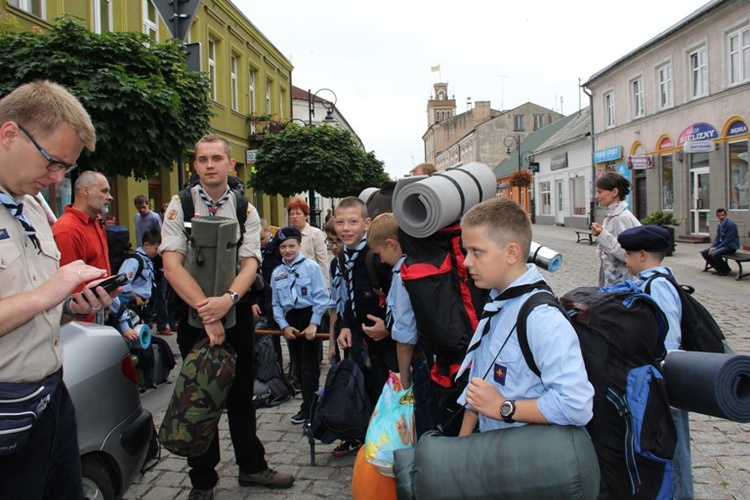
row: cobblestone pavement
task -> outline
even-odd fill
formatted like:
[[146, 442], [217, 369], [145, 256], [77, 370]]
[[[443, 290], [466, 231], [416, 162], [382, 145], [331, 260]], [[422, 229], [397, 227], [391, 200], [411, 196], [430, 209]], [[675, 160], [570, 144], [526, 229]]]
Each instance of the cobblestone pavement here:
[[[269, 463], [272, 467], [293, 473], [297, 479], [290, 490], [275, 491], [257, 487], [242, 488], [237, 482], [238, 469], [234, 461], [225, 418], [220, 425], [222, 460], [218, 468], [220, 480], [215, 492], [215, 500], [227, 500], [251, 498], [286, 499], [350, 498], [353, 457], [335, 459], [329, 454], [335, 445], [316, 444], [316, 466], [310, 466], [310, 447], [301, 433], [301, 427], [290, 423], [290, 417], [298, 410], [300, 399], [295, 399], [279, 406], [258, 410], [258, 434], [265, 446]], [[741, 424], [703, 415], [691, 414], [693, 470], [696, 498], [709, 500], [750, 499], [750, 424]], [[679, 281], [696, 287], [695, 295], [714, 315], [734, 349], [740, 353], [750, 353], [750, 335], [748, 331], [748, 307], [750, 303], [750, 278], [735, 282], [736, 266], [732, 263], [733, 271], [727, 278], [703, 272], [703, 260], [697, 252], [706, 245], [678, 244], [675, 255], [666, 259], [666, 265], [672, 267]], [[534, 240], [563, 254], [563, 265], [556, 274], [543, 273], [554, 290], [560, 295], [579, 286], [591, 286], [596, 284], [598, 273], [595, 245], [575, 242], [575, 234], [571, 228], [534, 225]], [[163, 449], [161, 462], [151, 471], [139, 478], [126, 493], [125, 499], [169, 500], [186, 499], [190, 490], [186, 460], [171, 455]], [[146, 394], [143, 405], [152, 411], [158, 428], [173, 386], [166, 384]], [[175, 338], [168, 337], [177, 353]], [[328, 367], [324, 363], [322, 381]], [[177, 372], [176, 368], [169, 377], [173, 379]]]

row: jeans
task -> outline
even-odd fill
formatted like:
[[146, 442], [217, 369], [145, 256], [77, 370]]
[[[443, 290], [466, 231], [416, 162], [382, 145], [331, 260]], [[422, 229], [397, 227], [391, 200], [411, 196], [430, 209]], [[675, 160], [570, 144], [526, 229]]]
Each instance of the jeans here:
[[83, 497], [81, 463], [79, 453], [74, 407], [64, 383], [60, 382], [47, 407], [32, 429], [31, 435], [25, 447], [10, 455], [0, 457], [0, 497], [18, 500], [79, 500]]
[[685, 500], [694, 498], [691, 455], [690, 440], [689, 415], [688, 411], [672, 408], [672, 415], [676, 428], [678, 441], [676, 446], [674, 458], [672, 462], [674, 469], [674, 484], [675, 488], [673, 498], [675, 500]]
[[[252, 311], [248, 301], [242, 300], [236, 306], [236, 326], [226, 330], [226, 342], [234, 348], [237, 354], [235, 377], [228, 398], [226, 408], [230, 434], [237, 463], [241, 472], [249, 474], [260, 472], [268, 468], [264, 448], [256, 433], [256, 414], [253, 402], [255, 345]], [[217, 431], [208, 449], [202, 456], [188, 459], [192, 487], [198, 489], [210, 489], [216, 486], [218, 479], [216, 468], [220, 461], [219, 433]], [[180, 317], [177, 341], [183, 360], [187, 355], [195, 343], [205, 335], [204, 330], [190, 326], [186, 317]]]
[[713, 251], [713, 253], [709, 254], [709, 249], [705, 249], [700, 252], [704, 259], [719, 273], [727, 273], [731, 270], [728, 264], [720, 257], [723, 255], [730, 254], [734, 254], [737, 250], [729, 248], [718, 248]]

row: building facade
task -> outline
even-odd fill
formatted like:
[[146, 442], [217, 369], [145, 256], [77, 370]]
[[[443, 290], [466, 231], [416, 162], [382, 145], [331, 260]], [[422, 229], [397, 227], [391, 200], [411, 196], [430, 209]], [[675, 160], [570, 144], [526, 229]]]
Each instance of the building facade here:
[[738, 223], [743, 244], [747, 244], [750, 197], [748, 189], [748, 123], [750, 113], [750, 2], [737, 0], [713, 0], [649, 41], [592, 76], [584, 85], [589, 93], [593, 112], [593, 160], [596, 177], [606, 171], [618, 171], [632, 181], [631, 209], [639, 219], [656, 210], [671, 211], [681, 224], [676, 231], [679, 240], [707, 239], [715, 233], [715, 210], [726, 207], [730, 218]]

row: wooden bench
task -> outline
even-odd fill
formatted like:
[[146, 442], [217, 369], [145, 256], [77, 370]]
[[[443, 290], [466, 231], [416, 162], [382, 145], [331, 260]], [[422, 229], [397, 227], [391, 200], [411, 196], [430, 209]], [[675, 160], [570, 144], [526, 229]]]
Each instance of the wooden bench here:
[[727, 263], [731, 260], [736, 262], [739, 270], [736, 280], [740, 280], [744, 277], [750, 275], [750, 272], [743, 273], [742, 264], [744, 262], [750, 262], [750, 253], [737, 252], [733, 254], [726, 254], [721, 256]]
[[588, 241], [590, 246], [595, 242], [595, 238], [590, 230], [574, 230], [577, 235], [577, 243], [584, 241]]

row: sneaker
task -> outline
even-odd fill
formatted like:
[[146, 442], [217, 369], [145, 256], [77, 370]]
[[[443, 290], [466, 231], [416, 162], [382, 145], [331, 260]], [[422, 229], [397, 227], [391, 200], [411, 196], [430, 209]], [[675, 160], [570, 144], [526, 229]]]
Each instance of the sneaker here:
[[306, 418], [302, 411], [299, 411], [298, 413], [291, 417], [291, 423], [294, 424], [301, 424], [305, 423], [306, 419]]
[[214, 495], [213, 494], [213, 489], [199, 489], [193, 488], [190, 492], [189, 497], [188, 495], [188, 500], [212, 500]]
[[162, 329], [157, 331], [159, 335], [168, 336], [173, 334], [172, 330], [168, 329]]
[[338, 458], [345, 457], [358, 450], [363, 444], [358, 440], [345, 440], [340, 443], [332, 452], [333, 456]]
[[265, 486], [271, 488], [290, 488], [294, 482], [294, 476], [289, 473], [276, 471], [269, 468], [265, 470], [254, 474], [240, 472], [238, 480], [241, 486], [251, 486], [256, 485]]

